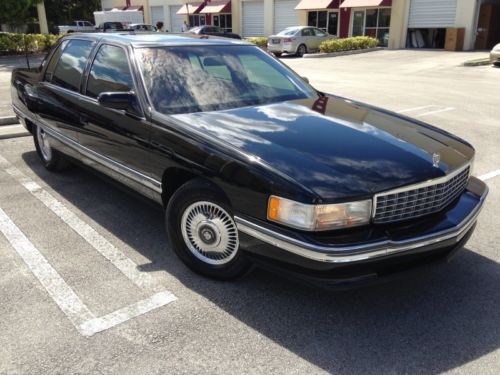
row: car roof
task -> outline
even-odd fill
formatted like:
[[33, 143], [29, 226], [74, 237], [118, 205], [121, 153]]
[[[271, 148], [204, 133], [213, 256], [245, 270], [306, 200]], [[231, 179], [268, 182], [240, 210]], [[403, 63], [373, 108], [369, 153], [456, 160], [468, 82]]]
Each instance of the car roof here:
[[119, 33], [73, 33], [69, 36], [63, 37], [69, 39], [80, 39], [84, 38], [99, 41], [106, 41], [130, 45], [134, 47], [172, 46], [205, 45], [254, 45], [240, 40], [216, 37], [212, 36], [200, 35], [185, 33], [180, 34], [168, 33], [146, 33], [136, 34], [132, 32]]

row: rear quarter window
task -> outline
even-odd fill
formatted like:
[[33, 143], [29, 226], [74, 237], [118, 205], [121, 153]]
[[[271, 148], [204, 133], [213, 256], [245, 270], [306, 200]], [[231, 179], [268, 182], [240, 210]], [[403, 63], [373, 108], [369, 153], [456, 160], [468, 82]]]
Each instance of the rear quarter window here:
[[70, 40], [62, 52], [61, 56], [56, 65], [53, 73], [51, 82], [61, 87], [78, 92], [80, 88], [83, 73], [94, 43], [90, 41], [78, 40]]

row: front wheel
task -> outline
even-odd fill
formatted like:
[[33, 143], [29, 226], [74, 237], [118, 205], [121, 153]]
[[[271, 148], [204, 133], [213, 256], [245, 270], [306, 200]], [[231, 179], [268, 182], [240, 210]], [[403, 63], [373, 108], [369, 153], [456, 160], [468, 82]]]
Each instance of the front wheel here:
[[274, 54], [273, 52], [274, 56], [278, 58], [282, 56], [282, 53], [280, 52], [274, 52]]
[[34, 126], [34, 134], [33, 134], [35, 146], [37, 153], [43, 164], [45, 168], [51, 171], [58, 171], [63, 170], [69, 167], [70, 163], [63, 155], [56, 150], [52, 148], [50, 144], [49, 137], [45, 130], [39, 126]]
[[250, 263], [239, 248], [239, 237], [237, 228], [232, 215], [230, 207], [223, 195], [207, 181], [200, 179], [196, 179], [188, 182], [176, 191], [168, 205], [166, 213], [166, 222], [169, 240], [174, 251], [187, 266], [199, 274], [213, 278], [223, 280], [233, 279], [245, 275], [250, 269]]

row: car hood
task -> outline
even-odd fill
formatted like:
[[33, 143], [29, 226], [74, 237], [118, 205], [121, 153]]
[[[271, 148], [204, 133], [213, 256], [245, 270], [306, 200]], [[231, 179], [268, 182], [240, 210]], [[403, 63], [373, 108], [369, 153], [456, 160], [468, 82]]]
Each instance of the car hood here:
[[220, 111], [175, 115], [174, 117], [209, 137], [214, 137], [244, 152], [249, 158], [265, 164], [279, 173], [287, 175], [303, 186], [313, 191], [324, 201], [335, 201], [359, 197], [367, 197], [379, 192], [445, 175], [469, 162], [473, 158], [474, 150], [469, 144], [445, 132], [428, 125], [399, 115], [341, 98], [328, 96], [312, 99], [305, 99]]

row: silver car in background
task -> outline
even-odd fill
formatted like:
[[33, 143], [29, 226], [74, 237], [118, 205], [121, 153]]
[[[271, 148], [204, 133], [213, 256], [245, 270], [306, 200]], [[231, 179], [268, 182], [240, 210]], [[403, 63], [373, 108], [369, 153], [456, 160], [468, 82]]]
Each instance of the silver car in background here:
[[267, 50], [278, 57], [285, 53], [295, 54], [300, 57], [307, 53], [313, 52], [319, 50], [320, 43], [337, 37], [331, 35], [320, 29], [314, 27], [304, 26], [296, 26], [292, 27], [289, 27], [278, 33], [279, 34], [269, 36], [268, 39]]
[[490, 63], [496, 66], [500, 66], [500, 43], [493, 47], [493, 48], [490, 53]]

